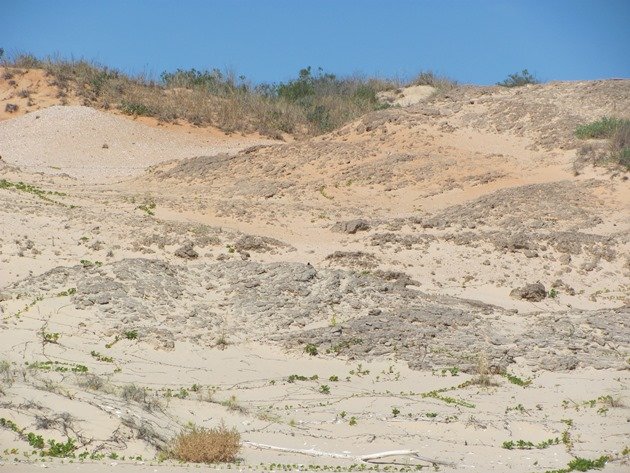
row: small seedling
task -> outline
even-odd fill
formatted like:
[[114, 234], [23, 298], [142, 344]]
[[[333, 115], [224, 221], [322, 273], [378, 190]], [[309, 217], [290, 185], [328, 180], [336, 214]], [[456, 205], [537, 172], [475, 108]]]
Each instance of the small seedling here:
[[317, 347], [313, 344], [307, 344], [305, 347], [304, 351], [309, 355], [312, 356], [316, 356], [318, 355], [318, 351]]
[[42, 332], [42, 337], [45, 344], [47, 343], [58, 344], [59, 338], [60, 338], [60, 334], [55, 332], [56, 333]]
[[127, 331], [123, 334], [126, 339], [131, 340], [135, 340], [138, 338], [138, 334], [137, 330], [130, 330], [132, 331]]

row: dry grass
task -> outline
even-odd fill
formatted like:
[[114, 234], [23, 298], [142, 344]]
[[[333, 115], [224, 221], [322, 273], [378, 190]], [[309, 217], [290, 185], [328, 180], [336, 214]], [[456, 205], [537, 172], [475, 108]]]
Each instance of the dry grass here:
[[411, 85], [425, 85], [434, 87], [440, 91], [444, 91], [449, 90], [454, 88], [458, 86], [458, 82], [445, 76], [438, 75], [432, 71], [422, 71], [412, 80]]
[[218, 427], [210, 429], [200, 428], [195, 427], [191, 430], [180, 433], [173, 441], [170, 451], [172, 457], [183, 462], [203, 463], [234, 462], [241, 447], [240, 440], [240, 435], [236, 429], [228, 429], [223, 422]]
[[611, 158], [615, 163], [620, 165], [626, 170], [630, 170], [630, 120], [624, 120], [615, 131], [611, 138]]
[[608, 143], [607, 147], [597, 143], [588, 143], [582, 146], [578, 151], [576, 163], [574, 166], [577, 174], [582, 166], [587, 163], [620, 166], [626, 171], [630, 170], [630, 120], [608, 117], [604, 117], [596, 121], [580, 126], [575, 130], [575, 134], [578, 138], [587, 140], [596, 139], [603, 140], [608, 139]]
[[[366, 113], [389, 106], [377, 100], [377, 92], [398, 88], [403, 85], [400, 81], [356, 76], [342, 78], [320, 71], [312, 72], [310, 68], [303, 69], [297, 78], [284, 83], [254, 85], [232, 73], [223, 73], [217, 70], [208, 71], [182, 70], [162, 74], [159, 82], [143, 76], [130, 76], [115, 70], [84, 60], [67, 60], [56, 58], [39, 59], [31, 55], [23, 54], [2, 63], [10, 74], [11, 70], [43, 68], [50, 78], [50, 83], [58, 88], [58, 97], [65, 101], [68, 96], [77, 96], [88, 106], [105, 109], [114, 108], [131, 115], [151, 116], [166, 122], [181, 120], [200, 126], [212, 125], [228, 132], [255, 132], [276, 138], [289, 134], [299, 138], [329, 132]], [[454, 82], [431, 73], [423, 73], [416, 79], [443, 89], [454, 86]]]
[[491, 375], [492, 375], [489, 365], [487, 356], [485, 353], [481, 353], [478, 355], [476, 368], [477, 376], [470, 380], [470, 384], [486, 387], [498, 386], [498, 383], [493, 380]]

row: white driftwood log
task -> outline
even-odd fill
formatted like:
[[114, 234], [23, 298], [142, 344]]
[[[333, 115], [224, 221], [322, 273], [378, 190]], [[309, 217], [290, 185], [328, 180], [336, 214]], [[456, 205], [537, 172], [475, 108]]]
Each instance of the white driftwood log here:
[[359, 462], [372, 463], [377, 460], [389, 457], [400, 456], [406, 456], [414, 458], [418, 460], [434, 464], [450, 466], [456, 466], [452, 463], [420, 455], [418, 451], [412, 450], [395, 450], [363, 455], [354, 455], [342, 453], [326, 452], [310, 449], [298, 449], [281, 447], [245, 441], [243, 444], [254, 448], [307, 455], [310, 456], [334, 458], [353, 460]]

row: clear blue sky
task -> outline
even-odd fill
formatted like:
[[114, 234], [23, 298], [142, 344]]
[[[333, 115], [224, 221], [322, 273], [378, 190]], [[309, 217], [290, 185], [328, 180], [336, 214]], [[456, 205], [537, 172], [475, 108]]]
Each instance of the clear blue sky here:
[[0, 45], [7, 53], [30, 52], [38, 56], [57, 54], [63, 57], [87, 58], [129, 72], [154, 74], [178, 68], [230, 68], [256, 82], [285, 80], [295, 76], [300, 68], [309, 65], [342, 75], [358, 72], [406, 78], [418, 71], [429, 69], [467, 83], [491, 84], [505, 78], [507, 74], [526, 68], [544, 80], [572, 80], [630, 76], [630, 0], [380, 0], [98, 0], [0, 0]]

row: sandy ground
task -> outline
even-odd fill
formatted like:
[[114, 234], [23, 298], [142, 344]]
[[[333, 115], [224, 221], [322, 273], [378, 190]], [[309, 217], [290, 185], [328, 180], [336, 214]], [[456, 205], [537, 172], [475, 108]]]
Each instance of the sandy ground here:
[[[126, 118], [75, 105], [44, 108], [0, 122], [0, 209], [0, 362], [0, 417], [48, 439], [75, 439], [81, 451], [104, 454], [103, 460], [80, 463], [43, 462], [56, 471], [180, 471], [191, 466], [157, 462], [157, 452], [190, 423], [211, 428], [222, 421], [239, 429], [244, 443], [238, 470], [308, 469], [330, 467], [352, 470], [352, 461], [257, 449], [247, 442], [297, 449], [357, 455], [409, 448], [439, 463], [439, 471], [544, 471], [562, 468], [575, 457], [611, 457], [605, 471], [627, 470], [629, 394], [628, 227], [630, 184], [625, 173], [600, 167], [574, 165], [579, 144], [571, 134], [577, 124], [630, 109], [628, 80], [549, 84], [517, 90], [465, 87], [446, 96], [428, 94], [410, 106], [373, 113], [329, 135], [302, 142], [281, 143]], [[0, 430], [0, 470], [29, 472], [43, 468], [22, 436], [5, 427]], [[543, 297], [520, 298], [513, 290], [541, 282]], [[393, 467], [404, 471], [433, 465], [401, 456]], [[531, 441], [533, 448], [504, 448], [504, 442]], [[308, 343], [317, 348], [317, 356], [304, 353]]]

